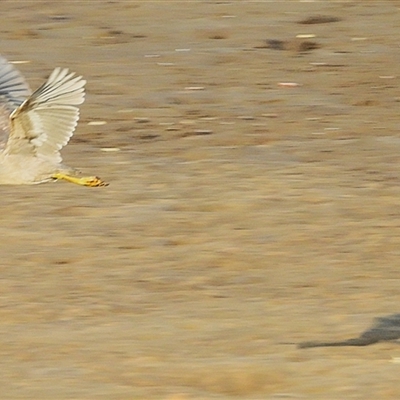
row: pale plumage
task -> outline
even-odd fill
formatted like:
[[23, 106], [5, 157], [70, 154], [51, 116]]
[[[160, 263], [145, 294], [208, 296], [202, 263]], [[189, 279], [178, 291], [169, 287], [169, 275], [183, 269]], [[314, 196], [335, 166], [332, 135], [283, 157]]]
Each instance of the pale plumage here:
[[61, 164], [62, 159], [60, 153], [61, 148], [66, 145], [74, 133], [79, 117], [79, 110], [77, 106], [84, 102], [84, 86], [86, 82], [81, 76], [76, 76], [67, 69], [56, 68], [42, 86], [32, 93], [28, 85], [20, 73], [5, 59], [0, 56], [0, 128], [4, 137], [8, 137], [4, 149], [0, 155], [0, 184], [33, 184], [58, 179], [64, 179], [71, 182], [87, 186], [106, 186], [98, 177], [80, 177], [71, 169]]

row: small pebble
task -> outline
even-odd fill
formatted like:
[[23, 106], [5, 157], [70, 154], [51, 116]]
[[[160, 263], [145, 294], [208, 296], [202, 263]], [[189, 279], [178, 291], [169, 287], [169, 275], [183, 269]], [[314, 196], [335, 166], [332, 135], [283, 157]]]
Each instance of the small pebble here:
[[292, 82], [279, 82], [278, 85], [284, 87], [298, 87], [299, 85], [298, 83]]
[[120, 148], [113, 148], [109, 147], [111, 148], [101, 148], [100, 150], [104, 152], [117, 152], [121, 150]]
[[198, 86], [188, 86], [190, 87], [185, 87], [185, 90], [197, 91], [198, 90], [204, 90], [205, 88], [206, 87]]
[[266, 47], [270, 49], [277, 50], [284, 50], [286, 46], [285, 42], [281, 40], [275, 39], [267, 39], [266, 42]]
[[208, 135], [213, 133], [213, 131], [211, 130], [203, 129], [199, 129], [194, 131], [196, 135]]
[[306, 52], [317, 49], [321, 46], [316, 42], [312, 41], [302, 41], [298, 46], [298, 51], [301, 52]]
[[89, 124], [87, 125], [95, 126], [99, 126], [107, 124], [107, 122], [105, 121], [92, 121], [87, 123]]
[[134, 120], [139, 123], [146, 123], [150, 122], [150, 119], [145, 117], [135, 117]]
[[298, 22], [301, 24], [320, 24], [331, 23], [340, 21], [340, 18], [331, 16], [317, 15], [315, 16], [310, 16]]
[[317, 36], [314, 34], [299, 34], [295, 36], [297, 37], [295, 38], [304, 38], [302, 39], [310, 38], [314, 38]]
[[201, 117], [200, 120], [209, 121], [213, 121], [218, 119], [218, 117]]
[[51, 15], [53, 16], [49, 16], [49, 19], [57, 21], [63, 21], [71, 19], [72, 18], [66, 15]]
[[298, 35], [296, 35], [297, 38], [302, 39], [310, 39], [316, 36], [312, 33], [302, 33]]
[[253, 120], [256, 118], [253, 116], [239, 116], [236, 118], [240, 119], [245, 120]]

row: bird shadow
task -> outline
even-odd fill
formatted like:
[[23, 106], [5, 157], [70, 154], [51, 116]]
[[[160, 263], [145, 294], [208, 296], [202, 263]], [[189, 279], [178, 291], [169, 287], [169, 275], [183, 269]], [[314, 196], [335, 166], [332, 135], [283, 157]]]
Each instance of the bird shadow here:
[[341, 341], [307, 341], [299, 343], [297, 347], [302, 349], [306, 348], [323, 347], [353, 346], [365, 346], [374, 344], [379, 342], [390, 341], [394, 341], [400, 338], [400, 314], [392, 314], [388, 316], [376, 318], [374, 323], [371, 328], [362, 333], [359, 337], [349, 339]]

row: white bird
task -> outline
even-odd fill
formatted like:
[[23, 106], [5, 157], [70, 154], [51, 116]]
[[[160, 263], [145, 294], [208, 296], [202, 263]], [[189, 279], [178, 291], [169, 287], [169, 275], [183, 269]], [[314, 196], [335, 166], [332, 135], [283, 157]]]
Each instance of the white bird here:
[[84, 103], [84, 86], [87, 82], [80, 76], [76, 76], [67, 69], [55, 68], [45, 83], [32, 93], [24, 78], [17, 69], [4, 58], [0, 56], [0, 134], [5, 139], [0, 154], [0, 184], [34, 184], [61, 179], [84, 186], [107, 186], [100, 178], [93, 176], [81, 178], [75, 170], [62, 164], [60, 151], [68, 142], [74, 133], [79, 117], [78, 105]]

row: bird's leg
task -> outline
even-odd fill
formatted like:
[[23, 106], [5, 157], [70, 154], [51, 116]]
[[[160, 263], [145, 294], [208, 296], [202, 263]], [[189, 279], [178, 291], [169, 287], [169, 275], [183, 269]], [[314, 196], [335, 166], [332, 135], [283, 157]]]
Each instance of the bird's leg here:
[[108, 183], [106, 183], [99, 178], [95, 176], [78, 177], [69, 175], [64, 173], [59, 172], [52, 175], [52, 178], [58, 180], [63, 180], [76, 184], [84, 186], [95, 187], [108, 186]]

